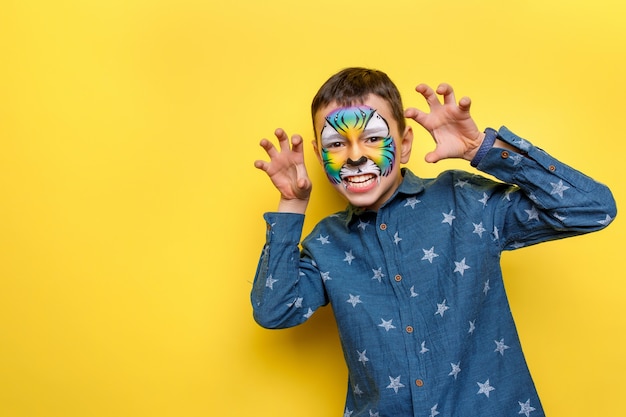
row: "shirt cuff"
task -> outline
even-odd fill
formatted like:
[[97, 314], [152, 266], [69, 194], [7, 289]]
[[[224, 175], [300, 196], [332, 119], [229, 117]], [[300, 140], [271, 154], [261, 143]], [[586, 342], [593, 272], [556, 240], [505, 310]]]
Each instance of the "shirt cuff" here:
[[493, 146], [498, 135], [497, 131], [491, 128], [487, 128], [485, 131], [485, 136], [483, 141], [476, 154], [469, 164], [473, 167], [477, 167], [480, 162], [487, 153]]

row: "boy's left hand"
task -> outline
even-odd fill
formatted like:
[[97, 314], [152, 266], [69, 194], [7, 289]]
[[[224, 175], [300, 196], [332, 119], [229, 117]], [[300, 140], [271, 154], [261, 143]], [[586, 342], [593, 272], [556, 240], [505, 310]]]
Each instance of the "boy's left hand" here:
[[[471, 161], [484, 139], [484, 133], [479, 130], [469, 113], [471, 101], [468, 97], [463, 97], [457, 104], [453, 90], [450, 85], [443, 83], [438, 86], [436, 91], [424, 83], [416, 86], [416, 91], [425, 98], [431, 111], [427, 113], [415, 108], [407, 108], [404, 113], [406, 117], [414, 120], [430, 133], [436, 144], [436, 149], [425, 156], [426, 162], [433, 163], [448, 158], [461, 158]], [[439, 100], [438, 94], [443, 96], [443, 105]]]

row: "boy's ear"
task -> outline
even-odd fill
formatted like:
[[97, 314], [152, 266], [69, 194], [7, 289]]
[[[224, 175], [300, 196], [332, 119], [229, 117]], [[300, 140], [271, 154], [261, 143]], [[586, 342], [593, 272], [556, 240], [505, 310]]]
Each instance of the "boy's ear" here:
[[317, 143], [317, 139], [314, 139], [312, 142], [313, 148], [317, 157], [318, 160], [323, 167], [323, 163], [320, 150]]
[[412, 149], [412, 145], [414, 136], [413, 131], [411, 126], [407, 126], [405, 130], [400, 144], [401, 148], [400, 157], [400, 162], [405, 165], [409, 161]]

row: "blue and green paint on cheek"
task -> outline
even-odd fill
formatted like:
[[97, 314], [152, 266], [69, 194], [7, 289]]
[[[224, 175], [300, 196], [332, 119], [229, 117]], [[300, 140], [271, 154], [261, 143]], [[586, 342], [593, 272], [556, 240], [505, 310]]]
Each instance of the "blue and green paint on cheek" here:
[[[380, 175], [387, 176], [392, 171], [395, 161], [396, 146], [393, 139], [390, 135], [387, 121], [373, 109], [366, 106], [341, 108], [329, 114], [326, 118], [325, 129], [331, 128], [349, 142], [368, 136], [369, 131], [378, 133], [383, 132], [382, 139], [368, 145], [367, 155], [363, 155], [374, 163], [380, 171]], [[342, 182], [341, 171], [347, 162], [342, 155], [330, 151], [322, 145], [321, 154], [325, 171], [331, 182], [338, 184]]]

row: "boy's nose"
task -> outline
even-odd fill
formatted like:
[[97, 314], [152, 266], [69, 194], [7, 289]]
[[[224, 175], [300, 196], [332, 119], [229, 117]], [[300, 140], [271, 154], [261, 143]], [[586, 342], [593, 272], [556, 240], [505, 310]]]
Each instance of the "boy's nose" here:
[[368, 159], [364, 156], [362, 156], [357, 160], [355, 161], [350, 158], [347, 159], [347, 163], [348, 165], [356, 167], [364, 164], [367, 160]]

